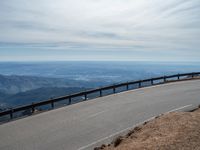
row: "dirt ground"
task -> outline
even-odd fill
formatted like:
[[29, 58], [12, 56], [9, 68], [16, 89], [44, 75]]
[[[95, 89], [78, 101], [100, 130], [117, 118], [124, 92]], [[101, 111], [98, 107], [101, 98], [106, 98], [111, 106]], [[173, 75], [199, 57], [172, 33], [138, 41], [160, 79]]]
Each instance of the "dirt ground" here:
[[95, 150], [200, 150], [200, 109], [197, 110], [193, 112], [174, 112], [170, 113], [160, 116], [155, 119], [137, 127], [136, 127], [125, 136], [123, 137], [119, 137], [112, 142], [111, 144], [107, 145], [103, 145], [99, 148], [95, 148]]

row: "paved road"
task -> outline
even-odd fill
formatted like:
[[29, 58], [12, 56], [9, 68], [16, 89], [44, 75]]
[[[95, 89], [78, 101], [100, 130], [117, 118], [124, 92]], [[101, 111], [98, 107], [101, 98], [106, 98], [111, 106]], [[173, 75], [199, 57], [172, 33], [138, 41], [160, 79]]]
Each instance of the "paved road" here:
[[123, 130], [133, 126], [153, 116], [176, 109], [188, 107], [188, 106], [200, 104], [200, 80], [195, 80], [191, 81], [187, 81], [165, 84], [157, 86], [130, 91], [108, 96], [61, 108], [25, 118], [21, 119], [1, 125], [0, 126], [0, 150], [63, 150], [90, 149], [87, 147], [95, 143], [95, 142], [115, 134]]

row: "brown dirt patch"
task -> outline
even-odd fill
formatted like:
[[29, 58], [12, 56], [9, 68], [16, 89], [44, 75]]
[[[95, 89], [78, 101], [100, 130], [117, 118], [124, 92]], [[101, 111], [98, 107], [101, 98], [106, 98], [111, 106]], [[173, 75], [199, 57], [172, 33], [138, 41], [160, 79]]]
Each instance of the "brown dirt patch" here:
[[131, 131], [125, 136], [115, 139], [112, 143], [108, 145], [104, 145], [100, 148], [96, 148], [96, 150], [102, 149], [105, 150], [200, 150], [200, 109], [195, 110], [197, 111], [191, 112], [175, 112], [163, 115], [153, 120], [135, 128]]

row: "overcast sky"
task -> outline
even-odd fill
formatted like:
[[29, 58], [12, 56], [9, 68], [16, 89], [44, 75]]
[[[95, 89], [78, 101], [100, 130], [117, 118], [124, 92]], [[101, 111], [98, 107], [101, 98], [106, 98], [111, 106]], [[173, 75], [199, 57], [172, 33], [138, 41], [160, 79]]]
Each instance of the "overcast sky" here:
[[33, 61], [60, 60], [105, 60], [136, 61], [140, 60], [153, 61], [200, 61], [200, 0], [110, 0], [0, 0], [0, 61], [25, 61], [29, 60]]

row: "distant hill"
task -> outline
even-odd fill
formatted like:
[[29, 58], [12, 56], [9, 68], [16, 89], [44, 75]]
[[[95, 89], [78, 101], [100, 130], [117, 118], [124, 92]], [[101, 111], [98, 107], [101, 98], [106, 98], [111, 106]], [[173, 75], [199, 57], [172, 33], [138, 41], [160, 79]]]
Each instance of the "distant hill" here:
[[86, 80], [78, 80], [67, 78], [60, 78], [42, 77], [32, 76], [12, 75], [0, 75], [0, 109], [27, 104], [31, 104], [30, 103], [48, 99], [62, 96], [82, 91], [87, 89], [109, 84], [109, 81], [106, 81], [97, 79], [88, 81]]
[[40, 88], [28, 91], [15, 94], [11, 95], [7, 95], [2, 93], [0, 93], [0, 102], [4, 103], [5, 106], [5, 103], [7, 107], [23, 105], [27, 104], [31, 104], [33, 102], [37, 102], [43, 100], [49, 100], [47, 99], [63, 96], [74, 93], [82, 91], [87, 89], [83, 88], [75, 87], [66, 88], [52, 87], [43, 87], [45, 88]]
[[82, 84], [77, 81], [72, 80], [68, 79], [60, 78], [38, 77], [32, 76], [24, 76], [12, 75], [8, 76], [4, 75], [0, 75], [0, 109], [2, 109], [10, 107], [22, 105], [29, 104], [33, 102], [37, 102], [42, 100], [46, 100], [50, 98], [62, 96], [77, 92], [83, 91], [83, 90], [87, 89], [85, 85], [83, 89], [84, 82]]
[[43, 77], [25, 76], [20, 76], [12, 75], [10, 76], [0, 75], [0, 92], [2, 93], [11, 94], [15, 94], [20, 92], [24, 92], [27, 91], [44, 87], [73, 87], [78, 86], [80, 85], [76, 84], [77, 83], [66, 79], [60, 78], [53, 78]]

